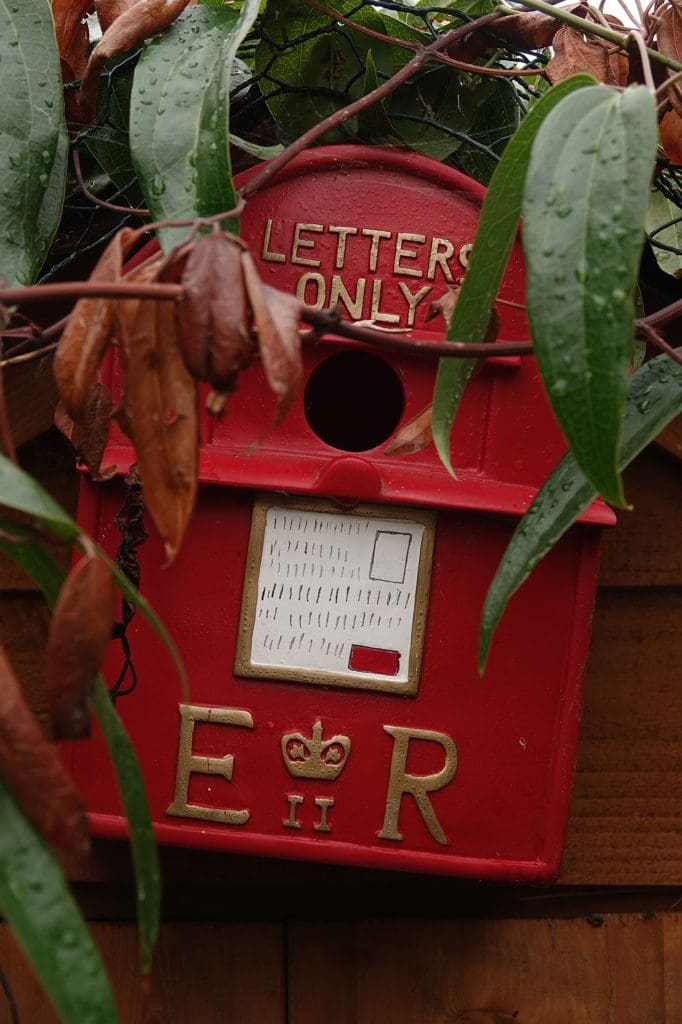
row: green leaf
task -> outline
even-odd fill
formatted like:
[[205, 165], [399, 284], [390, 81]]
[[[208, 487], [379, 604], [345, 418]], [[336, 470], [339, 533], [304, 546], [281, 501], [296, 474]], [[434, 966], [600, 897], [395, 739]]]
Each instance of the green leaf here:
[[114, 1024], [119, 1019], [102, 961], [58, 864], [50, 850], [26, 820], [0, 781], [0, 909], [64, 1024]]
[[229, 140], [232, 145], [251, 155], [263, 160], [269, 160], [283, 152], [284, 147], [280, 144], [269, 146], [256, 144], [248, 140], [243, 139], [229, 132]]
[[389, 98], [388, 108], [391, 119], [404, 141], [411, 149], [437, 160], [445, 160], [460, 148], [472, 128], [479, 108], [488, 96], [495, 93], [495, 84], [491, 80], [483, 81], [472, 75], [459, 75], [450, 68], [441, 67], [423, 72], [407, 85], [400, 88]]
[[3, 50], [0, 65], [0, 219], [0, 276], [9, 286], [30, 284], [35, 278], [46, 256], [60, 220], [65, 191], [68, 145], [63, 106], [61, 76], [50, 3], [46, 0], [21, 0], [11, 4], [3, 0], [0, 4], [0, 44]]
[[[648, 234], [656, 233], [651, 240], [652, 249], [659, 267], [665, 272], [673, 276], [682, 269], [682, 210], [669, 200], [657, 189], [651, 189], [649, 193], [645, 225]], [[658, 242], [680, 251], [676, 252], [669, 251], [659, 247]], [[660, 226], [671, 221], [677, 221], [661, 231], [656, 231]]]
[[[533, 140], [544, 119], [569, 93], [593, 85], [594, 79], [586, 75], [575, 75], [554, 86], [528, 114], [508, 144], [491, 180], [483, 206], [467, 270], [447, 335], [449, 341], [463, 343], [477, 343], [484, 339], [497, 295], [517, 232], [524, 183]], [[434, 393], [433, 408], [433, 437], [441, 460], [448, 470], [453, 473], [450, 452], [450, 433], [462, 395], [476, 364], [475, 359], [440, 359]]]
[[81, 530], [70, 517], [33, 478], [0, 452], [0, 505], [18, 510], [38, 520], [58, 538], [66, 540], [75, 539]]
[[[370, 48], [377, 75], [388, 77], [396, 70], [394, 59], [401, 67], [410, 57], [409, 53], [342, 27], [329, 33], [330, 19], [324, 13], [305, 6], [295, 0], [269, 0], [262, 21], [262, 35], [255, 54], [256, 72], [260, 75], [259, 86], [277, 126], [279, 137], [284, 144], [288, 144], [329, 115], [364, 94], [367, 54]], [[359, 8], [355, 0], [334, 0], [328, 5], [341, 13], [350, 12], [357, 23], [378, 32], [385, 32], [384, 19], [370, 7]], [[327, 133], [324, 143], [346, 141], [357, 136], [357, 119], [352, 119], [336, 131]], [[407, 27], [396, 21], [396, 32], [412, 32]]]
[[657, 140], [656, 105], [647, 88], [635, 85], [622, 92], [601, 85], [575, 92], [554, 109], [537, 133], [529, 165], [523, 204], [523, 243], [528, 275], [527, 308], [536, 355], [550, 403], [581, 469], [608, 502], [624, 508], [625, 501], [618, 468], [623, 416], [628, 388], [628, 368], [634, 330], [634, 291], [644, 237], [643, 226]]
[[[549, 477], [515, 530], [487, 594], [482, 614], [479, 647], [479, 672], [484, 670], [493, 633], [510, 598], [534, 568], [597, 496], [596, 488], [589, 482], [570, 451]], [[632, 377], [625, 412], [622, 450], [620, 456], [620, 469], [625, 468], [642, 450], [682, 409], [682, 365], [674, 362], [664, 353], [642, 366]]]
[[[32, 516], [58, 538], [78, 542], [81, 537], [85, 537], [77, 523], [69, 516], [33, 478], [0, 453], [0, 505], [18, 510]], [[107, 563], [122, 593], [145, 617], [162, 641], [173, 660], [184, 689], [187, 685], [186, 673], [178, 652], [165, 628], [149, 604], [113, 563], [102, 549], [97, 547], [97, 555]], [[93, 542], [88, 539], [87, 544], [91, 546]]]
[[[366, 141], [375, 144], [395, 144], [400, 138], [388, 117], [384, 102], [379, 101], [366, 109], [358, 118], [358, 135]], [[380, 86], [379, 80], [371, 49], [366, 54], [365, 74], [363, 93], [367, 94]]]
[[125, 193], [128, 202], [135, 206], [142, 205], [142, 196], [137, 181], [130, 148], [129, 134], [130, 102], [134, 71], [129, 53], [108, 62], [106, 74], [102, 76], [98, 97], [95, 124], [83, 139], [83, 145], [114, 185]]
[[[183, 219], [215, 215], [236, 205], [229, 153], [229, 95], [231, 67], [238, 47], [250, 28], [258, 12], [259, 0], [246, 0], [239, 15], [232, 7], [195, 6], [187, 8], [164, 34], [152, 40], [146, 47], [136, 67], [131, 100], [130, 137], [132, 156], [147, 206], [156, 220]], [[161, 243], [167, 251], [186, 234], [185, 229], [164, 229], [159, 234]], [[223, 223], [227, 229], [236, 230], [239, 222], [233, 216]]]
[[136, 882], [137, 914], [141, 969], [144, 975], [150, 972], [154, 948], [158, 937], [161, 902], [161, 877], [159, 860], [146, 793], [138, 760], [126, 731], [111, 701], [101, 674], [96, 681], [92, 697], [92, 706], [107, 745], [116, 773], [117, 783], [129, 828], [131, 849]]
[[0, 518], [0, 549], [6, 553], [39, 585], [49, 606], [54, 606], [65, 577], [63, 570], [30, 531], [10, 521]]
[[[507, 143], [518, 127], [520, 119], [520, 109], [514, 86], [509, 81], [499, 81], [494, 90], [480, 107], [469, 132], [471, 139], [489, 148], [496, 156], [501, 156]], [[457, 150], [457, 160], [465, 172], [478, 181], [487, 186], [498, 162], [471, 143], [465, 143]]]

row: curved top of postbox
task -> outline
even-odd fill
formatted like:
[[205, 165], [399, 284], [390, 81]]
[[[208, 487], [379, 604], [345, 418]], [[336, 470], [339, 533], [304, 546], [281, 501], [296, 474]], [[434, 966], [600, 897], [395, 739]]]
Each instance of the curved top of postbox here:
[[[412, 455], [396, 456], [385, 453], [390, 437], [430, 404], [438, 361], [412, 353], [381, 352], [345, 339], [330, 339], [304, 348], [305, 387], [282, 424], [264, 437], [274, 412], [274, 401], [258, 364], [241, 374], [222, 421], [203, 418], [200, 476], [206, 482], [332, 497], [438, 507], [472, 508], [518, 515], [524, 511], [567, 447], [546, 401], [534, 358], [491, 359], [466, 389], [453, 435], [452, 455], [457, 480], [448, 475], [432, 446]], [[393, 149], [343, 145], [302, 152], [249, 199], [241, 218], [241, 235], [248, 244], [265, 283], [297, 294], [307, 304], [320, 308], [336, 305], [344, 318], [409, 335], [444, 337], [443, 320], [425, 321], [429, 306], [464, 276], [485, 193], [482, 186], [453, 169], [425, 157]], [[515, 242], [501, 288], [499, 340], [523, 340], [530, 336], [524, 313], [525, 283], [521, 246]], [[356, 425], [375, 412], [387, 415], [388, 428], [365, 441]], [[596, 502], [581, 519], [604, 525], [614, 521], [610, 509]], [[118, 434], [108, 457], [125, 466], [127, 442]], [[235, 184], [241, 188], [263, 165], [239, 174]], [[350, 431], [335, 430], [334, 417]]]

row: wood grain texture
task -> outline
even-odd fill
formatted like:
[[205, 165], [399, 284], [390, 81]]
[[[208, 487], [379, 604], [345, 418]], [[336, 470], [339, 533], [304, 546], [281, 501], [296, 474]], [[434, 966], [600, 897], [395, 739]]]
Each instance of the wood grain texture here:
[[289, 960], [289, 1019], [297, 1024], [351, 1024], [389, 1020], [394, 1024], [486, 1024], [508, 1021], [525, 1024], [678, 1024], [682, 979], [680, 959], [681, 918], [672, 915], [648, 918], [612, 915], [597, 928], [584, 920], [366, 922], [329, 927], [324, 924], [295, 924], [290, 931]]
[[586, 689], [585, 706], [567, 845], [561, 879], [564, 884], [682, 884], [682, 828], [679, 817], [682, 804], [682, 637], [682, 589], [601, 590], [596, 613]]
[[[137, 968], [136, 928], [129, 924], [95, 924], [91, 929], [103, 955], [117, 1001], [122, 1024], [270, 1024], [284, 1024], [284, 952], [281, 926], [268, 924], [209, 924], [163, 925], [148, 993], [140, 980]], [[21, 1024], [57, 1024], [58, 1020], [40, 989], [7, 927], [0, 927], [0, 962], [16, 1003]], [[10, 1020], [0, 991], [0, 1022]]]

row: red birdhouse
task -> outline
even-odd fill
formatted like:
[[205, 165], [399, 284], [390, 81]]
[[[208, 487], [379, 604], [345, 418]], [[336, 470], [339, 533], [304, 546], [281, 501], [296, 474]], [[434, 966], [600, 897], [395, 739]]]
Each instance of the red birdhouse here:
[[[566, 447], [546, 403], [533, 359], [489, 359], [466, 392], [452, 442], [456, 480], [443, 469], [432, 446], [408, 457], [386, 454], [392, 436], [431, 402], [436, 362], [420, 354], [385, 354], [342, 339], [306, 346], [304, 388], [288, 417], [254, 449], [273, 417], [274, 402], [258, 365], [242, 373], [223, 419], [202, 422], [199, 501], [181, 553], [169, 569], [154, 531], [140, 552], [141, 587], [179, 646], [188, 671], [191, 693], [183, 698], [168, 654], [139, 615], [128, 630], [138, 686], [117, 704], [141, 760], [158, 837], [163, 842], [230, 851], [508, 880], [547, 881], [558, 871], [570, 795], [602, 526], [613, 520], [605, 506], [594, 504], [514, 596], [497, 632], [484, 679], [476, 671], [477, 632], [483, 599], [513, 528]], [[428, 306], [464, 275], [484, 190], [456, 171], [414, 155], [344, 145], [303, 154], [249, 201], [240, 225], [265, 282], [293, 292], [318, 309], [334, 304], [349, 319], [425, 337]], [[124, 835], [122, 813], [98, 738], [71, 746], [73, 765], [99, 834]], [[102, 486], [83, 482], [79, 520], [113, 556], [118, 539], [114, 519], [124, 499], [120, 477]], [[500, 297], [524, 304], [524, 263], [515, 245]], [[500, 304], [500, 340], [529, 337], [522, 309]], [[106, 459], [124, 473], [134, 456], [123, 435], [115, 434]]]

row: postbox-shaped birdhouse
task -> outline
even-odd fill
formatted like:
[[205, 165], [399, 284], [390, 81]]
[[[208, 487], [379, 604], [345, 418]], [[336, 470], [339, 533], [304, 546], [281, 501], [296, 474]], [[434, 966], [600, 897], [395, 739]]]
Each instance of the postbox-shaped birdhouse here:
[[[258, 365], [242, 373], [222, 419], [203, 419], [198, 504], [180, 555], [169, 568], [154, 529], [140, 552], [141, 588], [175, 640], [189, 673], [189, 695], [183, 695], [166, 649], [139, 615], [127, 631], [138, 685], [116, 703], [140, 758], [159, 841], [219, 850], [507, 880], [548, 881], [559, 869], [570, 795], [598, 562], [600, 527], [611, 521], [611, 511], [595, 503], [515, 594], [497, 631], [484, 679], [476, 668], [477, 631], [484, 596], [515, 525], [565, 449], [531, 358], [489, 359], [465, 393], [452, 444], [455, 479], [444, 470], [432, 446], [411, 455], [391, 455], [391, 439], [431, 402], [437, 362], [429, 355], [378, 349], [339, 338], [306, 345], [304, 389], [284, 422], [268, 434], [275, 404]], [[426, 311], [464, 275], [483, 200], [481, 187], [452, 169], [411, 154], [342, 145], [300, 155], [248, 202], [240, 226], [264, 280], [318, 309], [336, 306], [342, 316], [407, 336], [434, 336]], [[99, 737], [71, 746], [72, 765], [99, 835], [125, 835], [122, 812]], [[120, 476], [102, 486], [83, 481], [79, 520], [113, 556], [119, 538], [113, 521], [125, 497]], [[525, 339], [523, 255], [515, 245], [501, 291], [499, 339]], [[130, 445], [116, 433], [106, 456], [123, 474], [134, 457]]]

